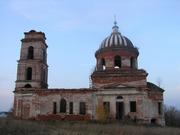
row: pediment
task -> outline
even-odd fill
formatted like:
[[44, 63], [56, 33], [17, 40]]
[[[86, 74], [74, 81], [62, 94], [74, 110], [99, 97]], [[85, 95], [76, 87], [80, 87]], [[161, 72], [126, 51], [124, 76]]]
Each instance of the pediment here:
[[116, 88], [114, 89], [121, 88], [135, 88], [132, 86], [123, 84], [119, 84], [115, 83], [117, 84], [109, 84], [102, 87], [105, 89], [114, 88], [112, 89]]

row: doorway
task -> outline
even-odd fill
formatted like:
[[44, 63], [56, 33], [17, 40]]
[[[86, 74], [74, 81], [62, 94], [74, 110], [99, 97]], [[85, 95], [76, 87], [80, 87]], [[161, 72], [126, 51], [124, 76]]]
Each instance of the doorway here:
[[118, 120], [122, 120], [122, 119], [124, 115], [124, 103], [122, 102], [116, 102], [116, 119]]

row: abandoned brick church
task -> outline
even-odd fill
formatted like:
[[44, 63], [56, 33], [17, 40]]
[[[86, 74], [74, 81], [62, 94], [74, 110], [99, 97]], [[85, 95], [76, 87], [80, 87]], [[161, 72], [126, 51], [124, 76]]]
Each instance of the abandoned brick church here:
[[121, 120], [128, 118], [136, 121], [140, 123], [155, 123], [160, 125], [164, 125], [163, 100], [163, 94], [164, 90], [152, 83], [147, 81], [147, 77], [148, 73], [144, 70], [138, 68], [138, 58], [139, 52], [138, 50], [127, 37], [123, 36], [119, 31], [116, 22], [115, 22], [110, 35], [103, 40], [99, 48], [95, 53], [95, 56], [97, 61], [95, 69], [91, 75], [92, 87], [79, 89], [58, 89], [48, 88], [48, 82], [47, 84], [48, 76], [47, 53], [47, 47], [45, 34], [42, 32], [37, 32], [33, 30], [24, 33], [25, 37], [21, 40], [22, 42], [20, 55], [20, 59], [18, 60], [16, 84], [14, 94], [14, 116], [18, 118], [25, 119], [48, 120], [94, 120], [98, 119], [97, 108], [101, 105], [107, 114], [107, 118]]

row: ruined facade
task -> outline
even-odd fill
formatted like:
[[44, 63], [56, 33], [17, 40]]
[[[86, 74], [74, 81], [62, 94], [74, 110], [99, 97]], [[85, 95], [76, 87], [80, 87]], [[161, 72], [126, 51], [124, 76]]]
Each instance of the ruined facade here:
[[25, 36], [22, 40], [20, 58], [18, 61], [17, 76], [16, 85], [14, 93], [14, 117], [25, 119], [48, 120], [94, 120], [98, 119], [99, 113], [97, 110], [101, 107], [106, 114], [106, 119], [113, 119], [122, 120], [127, 118], [141, 123], [156, 123], [160, 125], [164, 125], [163, 100], [163, 94], [164, 90], [154, 84], [146, 81], [148, 73], [144, 70], [138, 68], [138, 57], [139, 53], [137, 49], [128, 38], [124, 36], [119, 32], [118, 27], [115, 23], [112, 29], [112, 33], [106, 38], [102, 42], [99, 48], [95, 53], [96, 61], [97, 59], [96, 67], [91, 75], [92, 87], [79, 89], [49, 89], [47, 81], [48, 76], [47, 53], [47, 47], [45, 34], [42, 32], [37, 32], [33, 30], [25, 32]]

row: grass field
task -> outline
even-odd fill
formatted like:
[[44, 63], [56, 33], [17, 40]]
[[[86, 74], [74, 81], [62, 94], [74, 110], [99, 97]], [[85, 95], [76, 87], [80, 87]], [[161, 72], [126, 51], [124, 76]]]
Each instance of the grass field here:
[[180, 135], [180, 128], [165, 127], [161, 127], [133, 125], [125, 125], [118, 123], [115, 122], [107, 124], [88, 122], [77, 122], [57, 121], [45, 121], [47, 122], [39, 121], [33, 121], [17, 120], [13, 119], [1, 118], [0, 121], [0, 135]]

